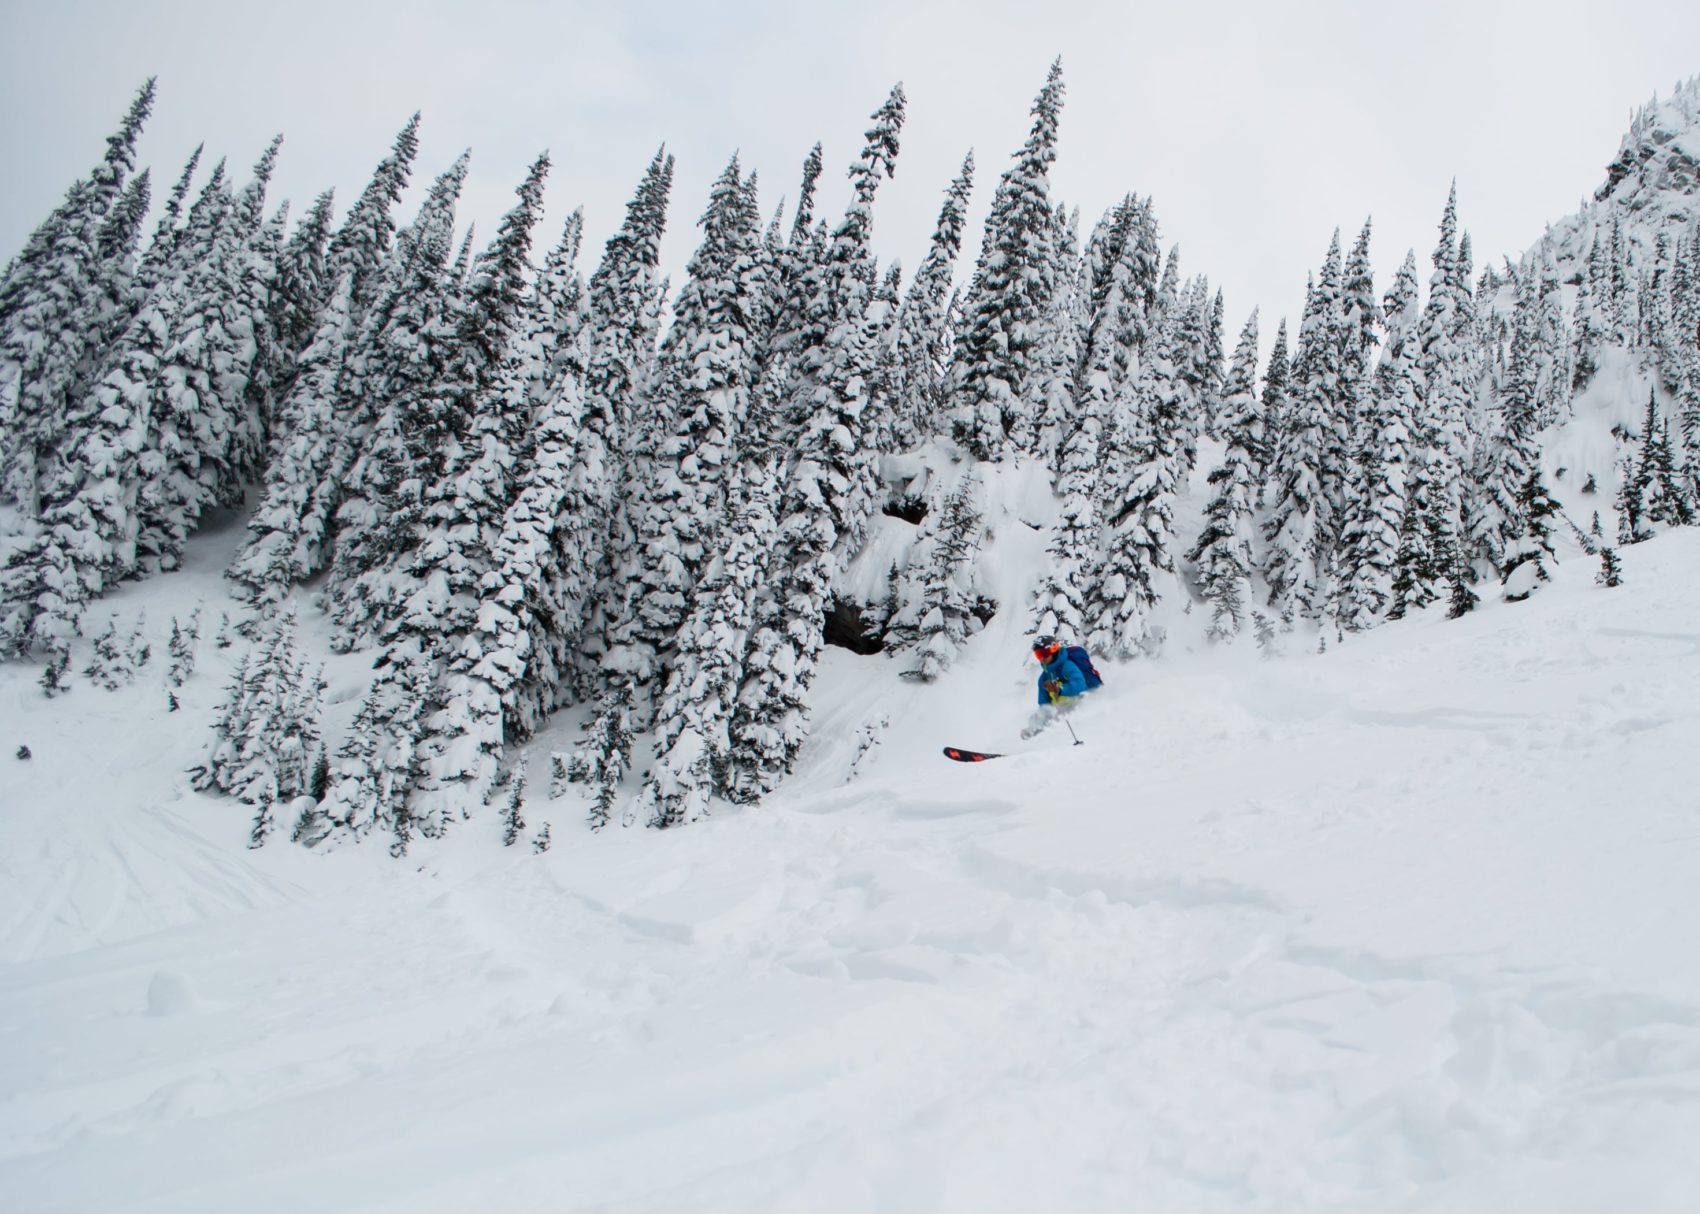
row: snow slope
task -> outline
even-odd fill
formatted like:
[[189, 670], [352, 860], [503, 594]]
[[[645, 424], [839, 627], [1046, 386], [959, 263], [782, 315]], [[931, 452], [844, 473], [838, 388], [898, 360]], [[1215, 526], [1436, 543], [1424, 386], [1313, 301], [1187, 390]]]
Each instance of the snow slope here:
[[[549, 853], [501, 848], [494, 813], [398, 865], [378, 847], [316, 854], [280, 843], [249, 852], [244, 807], [187, 790], [236, 651], [212, 646], [231, 532], [197, 541], [188, 571], [126, 588], [111, 601], [123, 627], [144, 609], [159, 656], [173, 616], [207, 604], [200, 670], [167, 714], [160, 656], [127, 688], [43, 699], [31, 668], [0, 666], [0, 1209], [46, 1211], [798, 1211], [1691, 1211], [1700, 1207], [1700, 982], [1700, 808], [1691, 753], [1700, 718], [1700, 531], [1677, 532], [1622, 551], [1627, 585], [1607, 592], [1574, 548], [1541, 594], [1450, 622], [1433, 612], [1316, 653], [1296, 635], [1282, 656], [1176, 641], [1163, 659], [1107, 670], [1108, 685], [1075, 714], [1082, 747], [1055, 729], [1024, 747], [1014, 735], [1032, 705], [1020, 606], [1044, 536], [1024, 524], [1032, 488], [1014, 479], [988, 574], [1006, 606], [937, 685], [898, 683], [899, 661], [830, 651], [805, 769], [767, 804], [675, 831], [582, 831], [582, 805], [535, 790], [528, 817], [554, 831]], [[366, 674], [357, 655], [332, 666], [333, 738], [346, 723]], [[947, 742], [1016, 752], [979, 767], [943, 761]], [[533, 773], [571, 732], [565, 722], [533, 746]], [[880, 741], [858, 760], [860, 726]]]

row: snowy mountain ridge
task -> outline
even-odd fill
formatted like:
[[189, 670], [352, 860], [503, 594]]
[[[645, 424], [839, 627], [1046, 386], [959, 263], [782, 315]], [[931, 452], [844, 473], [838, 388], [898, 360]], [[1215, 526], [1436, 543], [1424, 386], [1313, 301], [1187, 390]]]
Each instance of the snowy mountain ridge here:
[[1533, 244], [1521, 260], [1524, 265], [1543, 253], [1550, 256], [1572, 285], [1582, 280], [1591, 243], [1608, 239], [1614, 220], [1619, 224], [1628, 260], [1639, 271], [1653, 268], [1661, 237], [1672, 245], [1692, 236], [1700, 224], [1700, 81], [1699, 77], [1677, 84], [1667, 98], [1655, 98], [1635, 112], [1616, 157], [1607, 165], [1605, 179], [1588, 202], [1574, 213], [1550, 224], [1547, 232]]
[[1650, 207], [1668, 216], [1693, 218], [1693, 207], [1683, 208], [1677, 199], [1700, 196], [1700, 76], [1678, 84], [1667, 99], [1654, 99], [1636, 113], [1617, 157], [1608, 165], [1606, 181], [1596, 190], [1594, 201], [1614, 204], [1634, 214]]

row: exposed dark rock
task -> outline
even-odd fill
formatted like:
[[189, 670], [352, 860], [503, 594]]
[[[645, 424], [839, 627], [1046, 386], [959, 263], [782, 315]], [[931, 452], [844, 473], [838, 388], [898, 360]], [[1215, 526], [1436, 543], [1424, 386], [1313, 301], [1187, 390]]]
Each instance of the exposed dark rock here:
[[824, 621], [824, 644], [845, 648], [857, 654], [868, 655], [883, 652], [885, 639], [871, 625], [867, 618], [867, 608], [854, 602], [835, 599], [828, 609]]

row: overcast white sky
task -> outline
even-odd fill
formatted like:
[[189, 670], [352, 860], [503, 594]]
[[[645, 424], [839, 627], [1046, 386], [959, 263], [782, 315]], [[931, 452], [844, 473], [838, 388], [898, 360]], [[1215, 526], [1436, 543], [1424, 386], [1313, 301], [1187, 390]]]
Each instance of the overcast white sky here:
[[929, 0], [634, 2], [292, 0], [263, 6], [231, 0], [0, 0], [0, 261], [9, 258], [73, 179], [92, 165], [140, 81], [156, 73], [160, 95], [140, 151], [160, 199], [197, 141], [244, 176], [273, 132], [287, 136], [270, 199], [291, 198], [297, 218], [320, 189], [335, 185], [341, 214], [412, 110], [423, 110], [422, 150], [406, 214], [431, 176], [469, 146], [474, 160], [461, 214], [487, 237], [537, 151], [553, 152], [546, 247], [573, 206], [586, 206], [589, 268], [653, 151], [664, 141], [679, 159], [665, 258], [676, 273], [690, 253], [709, 184], [735, 150], [761, 175], [765, 210], [794, 195], [801, 160], [816, 139], [826, 146], [823, 213], [837, 213], [868, 115], [900, 79], [910, 99], [901, 157], [875, 211], [880, 254], [918, 265], [944, 188], [970, 146], [980, 165], [969, 259], [992, 186], [1029, 129], [1028, 109], [1052, 58], [1062, 55], [1067, 90], [1054, 192], [1081, 209], [1083, 229], [1126, 190], [1153, 194], [1166, 243], [1180, 243], [1183, 271], [1207, 273], [1226, 293], [1230, 339], [1252, 306], [1263, 308], [1266, 349], [1277, 317], [1299, 312], [1305, 280], [1338, 225], [1348, 242], [1373, 214], [1379, 290], [1410, 246], [1425, 265], [1451, 179], [1478, 261], [1518, 252], [1598, 185], [1635, 108], [1700, 70], [1700, 4], [1690, 0], [1488, 0], [1374, 4], [1337, 2], [1140, 4], [1089, 0]]

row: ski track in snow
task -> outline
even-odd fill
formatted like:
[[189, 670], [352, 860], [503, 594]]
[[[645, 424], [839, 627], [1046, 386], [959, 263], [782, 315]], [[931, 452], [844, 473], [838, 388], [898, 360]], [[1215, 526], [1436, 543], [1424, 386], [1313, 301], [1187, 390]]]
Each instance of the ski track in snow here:
[[[162, 714], [159, 662], [113, 696], [86, 685], [48, 706], [25, 669], [0, 667], [0, 707], [36, 757], [11, 769], [0, 837], [0, 1208], [24, 1211], [1003, 1211], [1689, 1211], [1700, 1207], [1700, 971], [1691, 937], [1699, 906], [1700, 812], [1689, 754], [1700, 718], [1699, 533], [1675, 534], [1624, 553], [1632, 591], [1598, 592], [1582, 559], [1532, 601], [1449, 622], [1429, 613], [1329, 651], [1259, 661], [1248, 644], [1115, 668], [1073, 719], [1084, 746], [1053, 729], [1025, 748], [1012, 740], [1032, 704], [1021, 592], [1043, 542], [1014, 511], [1000, 520], [999, 615], [940, 684], [896, 690], [894, 663], [829, 652], [804, 771], [767, 805], [671, 831], [582, 832], [575, 800], [530, 806], [533, 823], [553, 817], [555, 849], [541, 858], [503, 850], [489, 817], [399, 865], [373, 849], [247, 851], [242, 807], [189, 792], [185, 776], [234, 655], [212, 649], [216, 599], [182, 714]], [[186, 577], [127, 587], [113, 600], [121, 618], [145, 605], [160, 635], [208, 584]], [[945, 742], [1014, 751], [983, 766], [946, 763]], [[881, 742], [855, 764], [856, 727], [884, 713]], [[87, 728], [74, 738], [46, 724], [74, 710]], [[359, 659], [332, 671], [333, 686], [358, 682]]]

